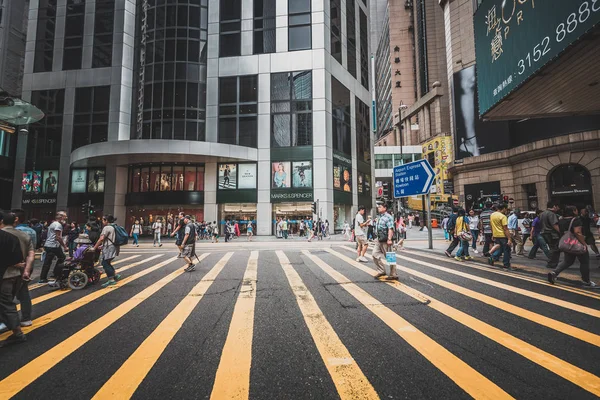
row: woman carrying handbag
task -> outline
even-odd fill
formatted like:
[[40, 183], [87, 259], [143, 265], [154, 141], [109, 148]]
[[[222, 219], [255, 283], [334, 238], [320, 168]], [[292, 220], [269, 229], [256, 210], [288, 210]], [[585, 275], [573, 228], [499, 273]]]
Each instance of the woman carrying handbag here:
[[469, 248], [472, 237], [469, 228], [469, 220], [464, 209], [458, 209], [458, 216], [456, 221], [454, 235], [459, 238], [460, 244], [460, 249], [457, 251], [455, 259], [458, 261], [472, 260], [472, 258], [469, 254]]
[[548, 281], [554, 285], [556, 279], [561, 272], [573, 265], [575, 258], [579, 260], [583, 286], [590, 288], [599, 288], [599, 286], [590, 280], [590, 268], [589, 270], [590, 259], [586, 242], [582, 229], [583, 224], [579, 217], [577, 208], [573, 206], [565, 206], [565, 216], [559, 222], [559, 226], [562, 236], [559, 242], [559, 250], [564, 253], [564, 261], [558, 265], [554, 271], [548, 273]]

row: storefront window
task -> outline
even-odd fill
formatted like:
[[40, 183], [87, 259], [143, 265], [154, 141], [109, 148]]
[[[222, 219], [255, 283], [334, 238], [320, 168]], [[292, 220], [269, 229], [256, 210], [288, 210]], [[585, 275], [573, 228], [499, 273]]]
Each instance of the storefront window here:
[[136, 168], [137, 169], [133, 169], [133, 174], [132, 172], [130, 181], [131, 183], [130, 192], [136, 193], [139, 192], [140, 184], [140, 169]]
[[142, 168], [141, 173], [141, 192], [145, 192], [149, 191], [149, 169], [147, 166], [146, 168]]
[[184, 169], [183, 166], [173, 166], [172, 179], [172, 183], [171, 190], [174, 191], [184, 191], [184, 177], [183, 173]]
[[129, 191], [135, 193], [140, 192], [191, 191], [204, 191], [204, 166], [190, 166], [168, 165], [162, 165], [160, 166], [153, 166], [137, 168], [130, 168], [130, 172], [129, 183], [130, 181]]

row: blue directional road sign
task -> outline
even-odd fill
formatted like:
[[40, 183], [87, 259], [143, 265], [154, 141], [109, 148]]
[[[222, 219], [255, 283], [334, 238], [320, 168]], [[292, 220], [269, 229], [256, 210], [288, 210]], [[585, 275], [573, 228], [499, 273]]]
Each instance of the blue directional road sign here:
[[435, 179], [435, 172], [427, 160], [421, 160], [394, 167], [393, 172], [394, 197], [397, 198], [415, 195], [421, 195], [428, 194]]

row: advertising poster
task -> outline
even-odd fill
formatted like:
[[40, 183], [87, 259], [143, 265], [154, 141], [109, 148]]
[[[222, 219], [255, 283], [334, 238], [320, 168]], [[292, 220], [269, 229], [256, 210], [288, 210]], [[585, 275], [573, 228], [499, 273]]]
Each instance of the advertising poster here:
[[293, 188], [312, 188], [312, 161], [305, 161], [303, 162], [293, 162]]
[[29, 173], [23, 173], [22, 176], [22, 186], [21, 184], [22, 191], [27, 192], [31, 192], [32, 188], [32, 181], [33, 177], [32, 176], [32, 172], [27, 172]]
[[86, 193], [87, 177], [87, 169], [72, 169], [71, 184], [71, 193]]
[[257, 164], [238, 164], [238, 189], [256, 189], [257, 175]]
[[454, 107], [454, 119], [456, 128], [455, 149], [456, 159], [460, 159], [489, 153], [504, 150], [509, 148], [509, 134], [507, 122], [484, 122], [479, 119], [479, 111], [477, 105], [477, 91], [475, 66], [471, 66], [460, 71], [454, 74], [453, 79]]
[[237, 188], [237, 164], [219, 164], [218, 179], [218, 188], [224, 190], [231, 190]]
[[364, 186], [364, 174], [360, 172], [358, 173], [357, 182], [357, 188], [358, 194], [363, 194], [364, 190], [363, 188]]
[[31, 191], [34, 193], [41, 193], [42, 187], [42, 172], [40, 171], [35, 171], [31, 172], [32, 176], [31, 185]]
[[90, 169], [88, 179], [88, 192], [93, 193], [100, 193], [104, 192], [105, 180], [105, 170], [101, 169]]
[[334, 181], [334, 185], [333, 185], [335, 189], [341, 189], [341, 168], [339, 165], [335, 165], [335, 163], [333, 169]]
[[447, 170], [449, 165], [453, 159], [452, 138], [449, 136], [443, 136], [434, 138], [424, 143], [422, 149], [422, 158], [428, 160], [434, 169], [436, 176], [432, 192], [442, 196], [453, 194], [446, 191], [444, 184], [444, 182], [449, 179]]
[[[48, 170], [44, 171], [43, 180], [43, 193], [52, 194], [56, 194], [58, 187], [58, 170]], [[35, 176], [34, 179], [35, 181]]]
[[364, 193], [368, 195], [370, 195], [371, 191], [371, 176], [367, 174], [365, 175], [364, 176]]
[[272, 162], [272, 188], [291, 188], [291, 162]]
[[342, 187], [343, 191], [348, 192], [352, 192], [352, 179], [351, 168], [346, 166], [342, 167], [341, 166], [342, 174]]

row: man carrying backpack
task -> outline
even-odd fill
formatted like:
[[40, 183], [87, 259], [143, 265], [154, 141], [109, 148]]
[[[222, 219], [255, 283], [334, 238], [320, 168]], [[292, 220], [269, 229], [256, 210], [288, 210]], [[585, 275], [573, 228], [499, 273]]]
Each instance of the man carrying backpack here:
[[196, 232], [196, 227], [190, 216], [186, 215], [183, 220], [185, 224], [184, 233], [184, 237], [182, 243], [182, 250], [181, 254], [187, 263], [187, 267], [185, 269], [186, 272], [190, 272], [195, 269], [195, 265], [192, 260], [193, 257], [197, 257], [195, 252]]
[[102, 218], [102, 222], [103, 228], [100, 237], [92, 249], [95, 251], [102, 245], [102, 266], [109, 280], [101, 286], [106, 287], [114, 285], [120, 280], [121, 276], [115, 273], [115, 269], [112, 265], [112, 260], [118, 255], [120, 248], [119, 247], [120, 240], [117, 239], [117, 233], [114, 225], [115, 219], [112, 215], [108, 214]]
[[451, 232], [452, 238], [452, 242], [448, 248], [445, 252], [445, 256], [452, 257], [452, 253], [456, 247], [460, 244], [460, 238], [452, 233], [454, 232], [458, 215], [458, 208], [455, 207], [451, 210], [454, 212], [450, 216], [447, 223], [447, 228], [449, 232]]

